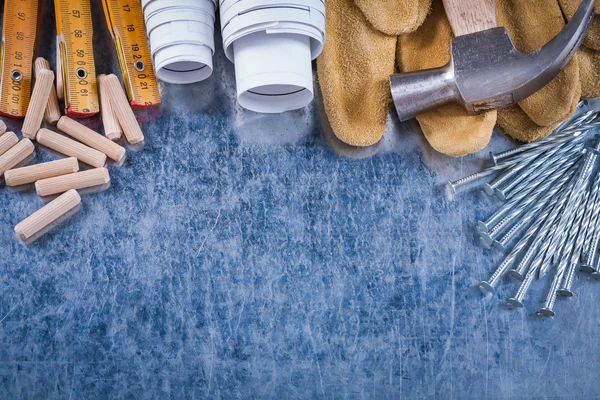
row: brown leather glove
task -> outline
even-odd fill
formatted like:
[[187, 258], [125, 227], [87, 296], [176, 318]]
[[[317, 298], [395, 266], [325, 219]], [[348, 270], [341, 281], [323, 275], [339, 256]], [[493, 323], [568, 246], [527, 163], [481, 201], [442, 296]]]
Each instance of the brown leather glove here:
[[[435, 0], [433, 10], [423, 26], [419, 29], [430, 10], [431, 0], [328, 0], [327, 41], [323, 52], [317, 61], [318, 73], [326, 113], [334, 133], [342, 141], [353, 146], [367, 146], [378, 142], [383, 134], [390, 102], [389, 77], [395, 70], [396, 52], [402, 71], [440, 66], [448, 62], [451, 33], [443, 8], [441, 0]], [[450, 105], [420, 116], [418, 120], [427, 139], [436, 150], [458, 156], [479, 150], [487, 144], [496, 121], [496, 112], [480, 116], [470, 116], [457, 105]]]
[[323, 51], [317, 62], [318, 76], [323, 98], [325, 111], [335, 134], [341, 141], [354, 146], [367, 146], [378, 142], [383, 134], [390, 102], [389, 76], [394, 73], [397, 35], [414, 30], [422, 23], [429, 9], [430, 0], [356, 0], [356, 5], [353, 0], [327, 0], [327, 40]]
[[[328, 42], [318, 64], [318, 70], [326, 112], [336, 136], [350, 145], [363, 146], [377, 142], [383, 134], [390, 97], [387, 78], [393, 69], [393, 58], [391, 48], [397, 46], [397, 63], [401, 72], [438, 67], [448, 63], [452, 33], [443, 8], [442, 0], [433, 0], [430, 14], [420, 27], [420, 22], [429, 7], [429, 0], [376, 0], [329, 0], [328, 5]], [[523, 141], [532, 141], [547, 136], [557, 124], [571, 115], [581, 97], [600, 97], [600, 53], [594, 49], [600, 48], [600, 17], [596, 16], [594, 23], [585, 40], [586, 45], [560, 74], [544, 88], [519, 104], [498, 112], [491, 112], [478, 116], [469, 116], [459, 105], [448, 105], [416, 117], [426, 138], [437, 151], [454, 156], [460, 156], [480, 150], [487, 145], [496, 121], [513, 138]], [[497, 0], [498, 24], [506, 27], [517, 48], [524, 52], [532, 51], [542, 46], [560, 31], [579, 5], [580, 0]], [[600, 13], [600, 5], [595, 9]]]

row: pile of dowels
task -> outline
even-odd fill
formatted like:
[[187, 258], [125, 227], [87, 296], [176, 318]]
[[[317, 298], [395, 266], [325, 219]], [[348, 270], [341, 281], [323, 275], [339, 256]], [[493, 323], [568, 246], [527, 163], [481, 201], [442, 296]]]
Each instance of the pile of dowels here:
[[[81, 198], [77, 190], [98, 186], [107, 185], [110, 181], [109, 173], [105, 166], [108, 157], [120, 165], [125, 160], [126, 149], [115, 142], [123, 135], [130, 144], [137, 144], [143, 141], [144, 137], [118, 78], [114, 75], [100, 75], [98, 84], [101, 97], [101, 110], [105, 136], [99, 134], [67, 116], [62, 116], [54, 83], [54, 74], [46, 60], [39, 58], [35, 62], [35, 76], [36, 80], [22, 128], [23, 139], [19, 141], [15, 132], [6, 132], [6, 125], [0, 120], [0, 177], [4, 177], [5, 185], [11, 187], [34, 183], [36, 192], [40, 196], [61, 195], [15, 226], [15, 231], [20, 239], [27, 242], [38, 237], [50, 226], [81, 204]], [[27, 166], [21, 166], [34, 156], [35, 148], [34, 141], [66, 157], [58, 160]], [[55, 125], [64, 135], [42, 127], [43, 119], [50, 125]], [[80, 163], [93, 168], [80, 171]]]
[[472, 183], [476, 184], [487, 178], [488, 182], [482, 186], [485, 191], [503, 201], [503, 205], [486, 221], [479, 221], [477, 227], [482, 243], [506, 252], [506, 256], [489, 279], [480, 282], [479, 287], [484, 293], [491, 293], [504, 276], [508, 275], [521, 282], [513, 297], [509, 298], [507, 304], [515, 308], [523, 307], [523, 303], [529, 288], [535, 280], [551, 274], [551, 283], [543, 305], [539, 308], [538, 315], [550, 317], [555, 315], [554, 305], [558, 296], [573, 297], [573, 284], [577, 269], [589, 273], [596, 279], [600, 279], [600, 261], [597, 254], [600, 240], [600, 177], [597, 160], [600, 153], [600, 143], [595, 135], [600, 129], [600, 115], [597, 101], [581, 103], [575, 116], [560, 126], [546, 139], [497, 154], [491, 154], [491, 166], [477, 173], [447, 184], [446, 189], [449, 195], [454, 195], [459, 188]]

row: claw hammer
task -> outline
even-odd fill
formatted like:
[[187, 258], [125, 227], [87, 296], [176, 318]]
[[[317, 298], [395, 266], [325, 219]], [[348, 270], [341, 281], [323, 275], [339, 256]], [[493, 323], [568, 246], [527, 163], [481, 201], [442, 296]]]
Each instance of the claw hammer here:
[[451, 43], [451, 59], [448, 64], [440, 68], [397, 74], [390, 76], [390, 85], [395, 108], [401, 121], [405, 121], [425, 112], [451, 102], [459, 103], [472, 115], [510, 106], [535, 93], [547, 84], [565, 67], [581, 44], [594, 16], [594, 0], [582, 0], [578, 9], [570, 21], [551, 41], [532, 53], [524, 54], [517, 51], [505, 28], [496, 26], [496, 13], [495, 0], [443, 0], [445, 9], [455, 36]]

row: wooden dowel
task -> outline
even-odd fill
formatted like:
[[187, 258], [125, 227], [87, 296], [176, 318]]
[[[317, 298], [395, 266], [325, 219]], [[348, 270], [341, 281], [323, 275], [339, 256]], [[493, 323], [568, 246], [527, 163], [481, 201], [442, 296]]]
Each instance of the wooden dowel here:
[[105, 165], [106, 161], [106, 156], [105, 154], [69, 138], [44, 128], [43, 128], [38, 131], [37, 139], [38, 143], [67, 156], [75, 157], [80, 161], [94, 167], [101, 167]]
[[4, 154], [7, 151], [15, 145], [19, 141], [16, 135], [12, 132], [6, 132], [0, 136], [0, 155]]
[[110, 177], [107, 168], [96, 168], [89, 170], [83, 171], [55, 177], [40, 180], [35, 183], [36, 192], [40, 196], [46, 196], [64, 192], [73, 189], [82, 189], [106, 184], [110, 182]]
[[122, 161], [124, 158], [126, 153], [125, 148], [121, 146], [74, 120], [66, 116], [62, 116], [59, 120], [57, 125], [58, 129], [77, 140], [105, 154], [110, 158], [118, 162]]
[[[58, 101], [56, 88], [52, 85], [49, 96], [48, 101], [45, 108], [44, 117], [47, 122], [55, 126], [61, 116], [61, 112]], [[35, 60], [35, 75], [37, 80], [39, 71], [44, 70], [51, 70], [49, 62], [45, 58], [40, 57]]]
[[36, 83], [35, 83], [25, 117], [22, 129], [23, 136], [30, 139], [35, 140], [37, 132], [40, 128], [50, 93], [54, 78], [54, 73], [49, 70], [41, 70], [37, 75]]
[[18, 164], [24, 160], [33, 153], [35, 148], [32, 142], [29, 139], [25, 138], [19, 142], [12, 147], [2, 155], [0, 157], [0, 176], [2, 176], [5, 172], [14, 167]]
[[122, 136], [122, 129], [119, 123], [112, 107], [106, 85], [105, 83], [106, 75], [102, 74], [98, 76], [98, 81], [100, 100], [101, 115], [103, 123], [105, 136], [112, 141], [118, 141]]
[[144, 141], [144, 136], [128, 101], [125, 93], [118, 79], [114, 74], [110, 74], [104, 79], [109, 95], [110, 102], [122, 129], [129, 143], [134, 144]]
[[14, 229], [18, 236], [23, 242], [29, 239], [58, 219], [73, 209], [81, 203], [81, 199], [76, 190], [69, 190], [46, 205], [16, 225]]
[[61, 41], [59, 36], [56, 36], [56, 86], [57, 96], [59, 100], [63, 100], [64, 96], [64, 89], [62, 71], [60, 44]]
[[22, 185], [34, 182], [39, 180], [62, 175], [74, 173], [79, 171], [79, 165], [78, 160], [74, 157], [70, 157], [68, 158], [47, 162], [6, 171], [4, 175], [5, 179], [6, 185], [10, 187]]
[[0, 135], [4, 134], [7, 130], [7, 127], [4, 121], [2, 120], [0, 120]]

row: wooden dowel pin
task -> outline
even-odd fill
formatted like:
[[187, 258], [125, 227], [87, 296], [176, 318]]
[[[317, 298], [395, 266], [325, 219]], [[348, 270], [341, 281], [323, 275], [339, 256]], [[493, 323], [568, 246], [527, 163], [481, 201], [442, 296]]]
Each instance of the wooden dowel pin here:
[[[61, 112], [58, 101], [56, 87], [52, 85], [49, 96], [46, 106], [44, 114], [44, 119], [49, 123], [55, 126], [61, 116]], [[35, 60], [35, 75], [37, 80], [37, 78], [40, 70], [51, 70], [49, 62], [45, 58], [40, 57]]]
[[81, 203], [81, 199], [76, 190], [69, 190], [46, 205], [16, 225], [14, 229], [19, 238], [23, 241], [26, 241], [58, 219], [73, 209]]
[[111, 105], [116, 115], [124, 134], [130, 144], [136, 144], [144, 140], [144, 136], [133, 112], [118, 78], [113, 73], [105, 77], [104, 82], [107, 88]]
[[101, 167], [105, 165], [106, 161], [106, 156], [105, 154], [57, 133], [44, 128], [43, 128], [38, 131], [37, 139], [38, 143], [67, 156], [75, 157], [80, 161], [85, 163], [93, 167]]
[[64, 96], [64, 89], [62, 71], [62, 66], [61, 57], [62, 59], [61, 51], [61, 47], [60, 45], [61, 41], [60, 36], [56, 36], [56, 86], [57, 96], [59, 100], [62, 100]]
[[0, 155], [4, 154], [7, 151], [15, 145], [19, 141], [16, 135], [12, 132], [6, 132], [0, 136]]
[[118, 141], [122, 136], [122, 130], [111, 104], [108, 91], [105, 83], [106, 75], [102, 74], [98, 76], [98, 82], [100, 98], [100, 106], [105, 136], [112, 141]]
[[34, 152], [35, 147], [29, 139], [25, 138], [12, 147], [6, 152], [0, 156], [0, 176], [2, 176], [5, 172], [14, 167], [18, 164], [24, 160]]
[[125, 148], [119, 145], [105, 137], [74, 120], [66, 116], [62, 116], [59, 120], [57, 126], [61, 131], [90, 147], [103, 153], [110, 158], [118, 162], [122, 161], [124, 158], [126, 153]]
[[79, 171], [79, 165], [78, 160], [74, 157], [69, 157], [69, 158], [52, 161], [10, 170], [6, 171], [4, 175], [5, 179], [6, 185], [10, 187], [22, 185], [34, 182], [43, 179], [74, 173]]
[[73, 189], [81, 189], [108, 184], [110, 181], [109, 171], [105, 168], [96, 168], [94, 169], [88, 170], [60, 176], [40, 180], [35, 183], [36, 192], [40, 196], [46, 196], [64, 192]]
[[4, 134], [7, 130], [7, 127], [4, 121], [2, 120], [0, 120], [0, 135]]
[[37, 77], [32, 93], [23, 124], [22, 131], [24, 137], [34, 140], [38, 131], [40, 128], [54, 79], [54, 73], [49, 70], [40, 70]]

